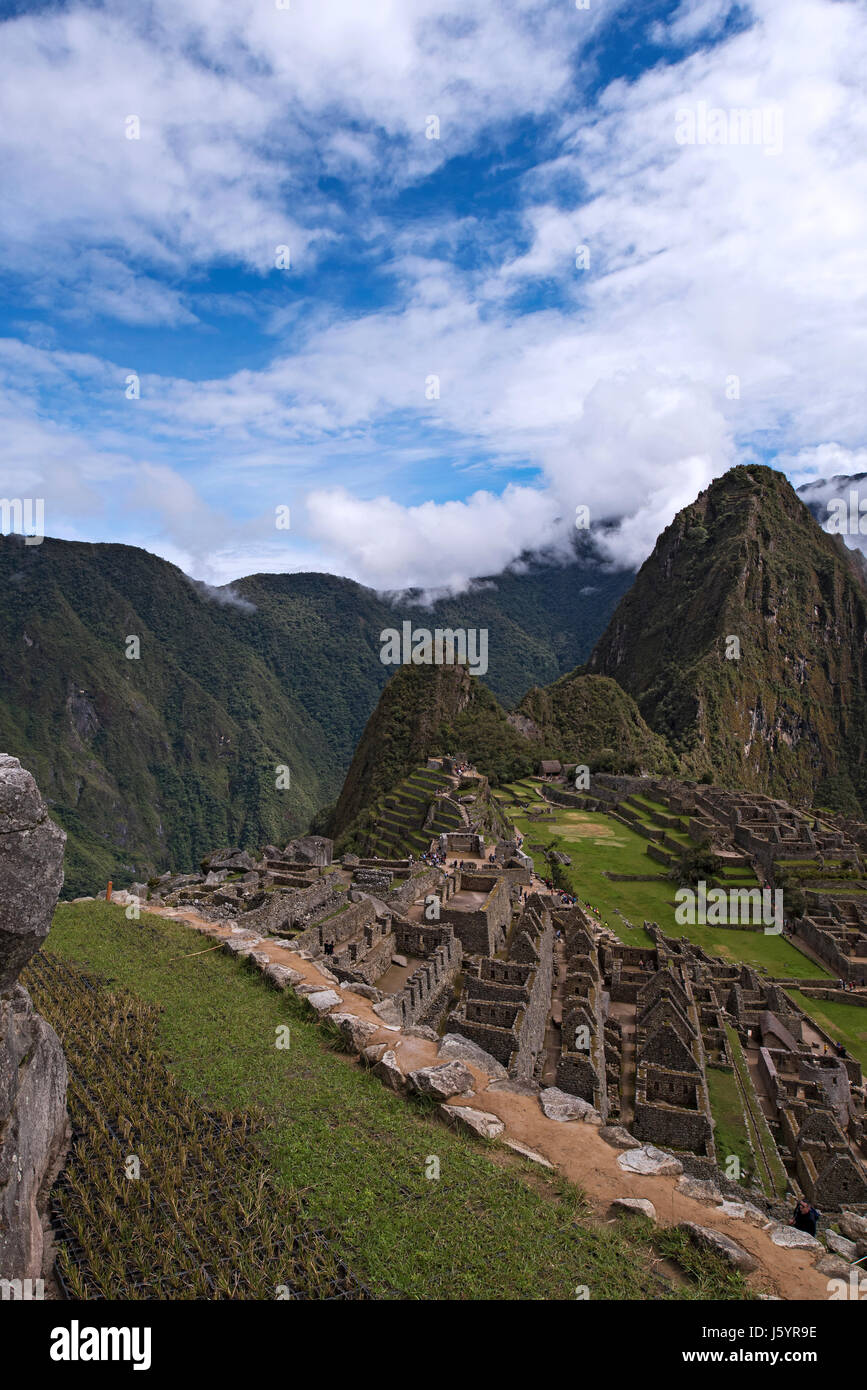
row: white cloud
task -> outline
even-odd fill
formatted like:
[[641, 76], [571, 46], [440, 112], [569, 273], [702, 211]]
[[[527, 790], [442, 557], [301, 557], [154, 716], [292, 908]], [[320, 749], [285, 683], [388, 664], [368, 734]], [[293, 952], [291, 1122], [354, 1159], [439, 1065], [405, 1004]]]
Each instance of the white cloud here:
[[[48, 11], [7, 22], [0, 66], [0, 129], [7, 166], [27, 195], [0, 208], [0, 231], [13, 267], [63, 287], [77, 313], [88, 268], [98, 270], [95, 303], [129, 322], [181, 323], [195, 302], [160, 279], [227, 257], [264, 269], [275, 242], [290, 240], [304, 259], [323, 243], [386, 248], [403, 299], [389, 308], [340, 316], [323, 303], [301, 314], [295, 305], [273, 313], [274, 354], [265, 366], [202, 380], [145, 371], [140, 402], [123, 403], [124, 364], [12, 343], [0, 350], [16, 450], [36, 469], [40, 435], [26, 439], [30, 411], [64, 459], [84, 412], [84, 468], [113, 470], [141, 512], [145, 538], [211, 581], [290, 563], [347, 572], [379, 588], [457, 586], [552, 538], [564, 545], [579, 502], [606, 523], [604, 553], [615, 564], [639, 564], [670, 517], [718, 473], [752, 451], [779, 458], [795, 479], [860, 470], [867, 436], [861, 313], [867, 269], [866, 14], [849, 0], [751, 0], [752, 27], [611, 85], [594, 100], [567, 85], [575, 54], [612, 9], [452, 0], [294, 2], [289, 12], [244, 0], [235, 5], [159, 0], [146, 22], [137, 9]], [[409, 226], [378, 211], [376, 188], [405, 186], [457, 153], [473, 152], [521, 115], [564, 111], [549, 160], [511, 184], [526, 238], [522, 249], [483, 211], [474, 220], [439, 210]], [[773, 155], [760, 145], [678, 145], [676, 112], [702, 103], [725, 110], [772, 106], [783, 112], [783, 149]], [[719, 35], [731, 5], [684, 0], [665, 34], [680, 45]], [[268, 534], [267, 517], [291, 486], [310, 495], [289, 550]], [[445, 461], [480, 470], [481, 490], [462, 501], [417, 500], [442, 495]], [[348, 179], [363, 214], [353, 226], [315, 185], [320, 171]], [[496, 469], [531, 470], [531, 485], [486, 487], [485, 459]], [[513, 306], [542, 280], [557, 287], [552, 307], [520, 312]], [[142, 141], [124, 140], [123, 118], [133, 110], [142, 116]], [[441, 116], [441, 140], [424, 140], [426, 115]], [[578, 244], [590, 247], [590, 269], [573, 264]], [[469, 242], [479, 254], [468, 269], [456, 255]], [[438, 399], [424, 394], [431, 376], [439, 377]]]

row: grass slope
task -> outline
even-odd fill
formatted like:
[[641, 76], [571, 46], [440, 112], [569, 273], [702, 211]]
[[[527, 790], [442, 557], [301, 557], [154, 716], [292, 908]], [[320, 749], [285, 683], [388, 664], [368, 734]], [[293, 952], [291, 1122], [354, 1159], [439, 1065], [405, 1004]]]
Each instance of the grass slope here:
[[[335, 1230], [348, 1265], [378, 1296], [420, 1299], [572, 1299], [583, 1285], [592, 1299], [739, 1298], [751, 1296], [742, 1280], [717, 1259], [688, 1251], [676, 1232], [654, 1231], [642, 1225], [594, 1226], [586, 1222], [581, 1192], [496, 1146], [492, 1148], [448, 1131], [423, 1107], [396, 1096], [344, 1056], [327, 1048], [305, 1005], [270, 990], [261, 979], [220, 952], [202, 952], [201, 936], [181, 924], [145, 915], [135, 924], [108, 903], [59, 906], [48, 951], [109, 979], [162, 1009], [158, 1037], [172, 1071], [195, 1097], [206, 1104], [240, 1109], [260, 1105], [268, 1115], [263, 1157], [278, 1180], [303, 1196], [307, 1215]], [[692, 1277], [683, 1287], [661, 1284], [651, 1272], [659, 1255], [677, 1256]], [[292, 1043], [285, 1051], [275, 1046], [276, 1029], [289, 1023]], [[440, 1179], [428, 1180], [424, 1173], [431, 1155], [440, 1159]]]

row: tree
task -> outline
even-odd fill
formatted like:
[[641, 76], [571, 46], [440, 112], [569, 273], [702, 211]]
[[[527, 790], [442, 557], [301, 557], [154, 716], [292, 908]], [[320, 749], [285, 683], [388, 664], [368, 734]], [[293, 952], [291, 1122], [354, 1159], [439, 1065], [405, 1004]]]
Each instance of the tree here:
[[687, 884], [694, 887], [700, 882], [713, 877], [719, 870], [721, 863], [708, 840], [700, 844], [686, 848], [682, 851], [678, 861], [669, 872], [669, 879], [680, 884]]

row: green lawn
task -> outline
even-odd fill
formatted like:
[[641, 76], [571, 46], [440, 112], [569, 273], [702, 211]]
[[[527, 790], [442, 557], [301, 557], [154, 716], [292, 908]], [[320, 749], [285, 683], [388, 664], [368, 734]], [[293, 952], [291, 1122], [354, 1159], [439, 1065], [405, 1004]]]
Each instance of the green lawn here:
[[[300, 1196], [306, 1213], [332, 1230], [347, 1264], [378, 1296], [418, 1299], [573, 1299], [578, 1286], [587, 1286], [593, 1299], [736, 1298], [750, 1296], [742, 1280], [716, 1259], [689, 1260], [693, 1283], [662, 1288], [650, 1273], [653, 1258], [671, 1246], [671, 1234], [589, 1222], [579, 1189], [504, 1150], [451, 1132], [425, 1106], [394, 1095], [347, 1057], [327, 1046], [323, 1031], [306, 1004], [275, 991], [241, 962], [203, 946], [201, 936], [179, 923], [144, 913], [137, 923], [127, 921], [121, 908], [97, 902], [58, 907], [47, 951], [86, 968], [160, 1007], [159, 1040], [171, 1070], [199, 1101], [233, 1108], [262, 1107], [268, 1116], [263, 1163]], [[276, 1047], [277, 1028], [289, 1023], [291, 1047]], [[439, 1159], [439, 1179], [425, 1177], [430, 1158]]]
[[725, 1172], [730, 1155], [734, 1155], [740, 1160], [740, 1179], [744, 1180], [746, 1175], [754, 1170], [755, 1162], [750, 1145], [740, 1099], [740, 1092], [733, 1074], [708, 1066], [706, 1074], [712, 1113], [715, 1122], [714, 1139], [718, 1166]]
[[787, 992], [812, 1018], [824, 1030], [836, 1041], [842, 1042], [867, 1072], [867, 1009], [858, 1005], [811, 999], [798, 990], [792, 989]]
[[[539, 874], [550, 878], [550, 868], [542, 852], [529, 849], [530, 841], [563, 851], [572, 858], [572, 867], [564, 867], [563, 873], [580, 900], [598, 908], [602, 918], [624, 941], [646, 940], [641, 929], [645, 919], [656, 922], [665, 933], [676, 937], [685, 936], [711, 953], [732, 961], [741, 961], [780, 977], [827, 979], [829, 973], [779, 936], [700, 925], [679, 924], [675, 920], [674, 895], [678, 886], [665, 877], [664, 868], [646, 855], [647, 840], [626, 825], [605, 814], [556, 807], [552, 820], [534, 823], [517, 809], [508, 811], [528, 841], [525, 846]], [[659, 875], [651, 882], [616, 882], [605, 877], [605, 870], [625, 874]], [[638, 934], [627, 929], [614, 909], [619, 909], [639, 930]], [[744, 886], [750, 886], [750, 878], [743, 878]], [[727, 880], [729, 887], [742, 881]]]

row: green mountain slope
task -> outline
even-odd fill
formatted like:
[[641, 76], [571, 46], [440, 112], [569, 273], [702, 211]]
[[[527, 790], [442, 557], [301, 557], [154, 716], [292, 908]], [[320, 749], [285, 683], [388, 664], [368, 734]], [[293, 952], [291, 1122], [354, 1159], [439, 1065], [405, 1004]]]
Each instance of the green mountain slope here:
[[[67, 830], [66, 893], [92, 888], [110, 876], [172, 865], [189, 866], [217, 843], [261, 844], [302, 830], [319, 803], [322, 785], [334, 774], [334, 754], [324, 731], [288, 694], [257, 615], [207, 597], [172, 566], [135, 548], [46, 542], [30, 549], [12, 539], [0, 544], [0, 587], [4, 596], [0, 641], [0, 743], [34, 772], [57, 819]], [[140, 658], [126, 658], [128, 637], [139, 638]], [[277, 790], [277, 768], [289, 767], [289, 787]]]
[[655, 775], [675, 774], [678, 763], [664, 739], [651, 731], [640, 714], [634, 700], [611, 678], [584, 674], [579, 670], [561, 678], [546, 688], [534, 688], [523, 699], [509, 722], [529, 739], [563, 762], [587, 764], [591, 769]]
[[[111, 876], [127, 879], [167, 868], [189, 868], [221, 841], [250, 848], [299, 833], [338, 793], [362, 731], [392, 670], [380, 662], [381, 632], [409, 617], [415, 625], [488, 629], [489, 681], [508, 702], [586, 656], [630, 578], [626, 574], [601, 576], [585, 556], [566, 566], [527, 562], [523, 572], [486, 580], [462, 597], [424, 608], [410, 598], [394, 604], [353, 581], [320, 574], [254, 575], [223, 591], [193, 584], [177, 568], [138, 548], [50, 540], [29, 548], [16, 536], [0, 537], [0, 745], [32, 770], [68, 836], [66, 893], [96, 890]], [[126, 659], [126, 637], [140, 638], [141, 658]], [[289, 786], [277, 789], [277, 768], [289, 768]]]
[[448, 753], [467, 760], [494, 784], [531, 772], [537, 755], [523, 736], [508, 723], [506, 713], [488, 689], [460, 665], [399, 666], [388, 683], [361, 737], [327, 830], [339, 840], [356, 834], [362, 819], [367, 826], [370, 812], [386, 793], [391, 794], [430, 757]]
[[586, 670], [614, 678], [635, 700], [650, 728], [667, 738], [689, 773], [711, 773], [735, 785], [851, 807], [853, 795], [867, 812], [867, 601], [860, 565], [839, 539], [823, 532], [785, 478], [767, 467], [737, 467], [716, 481], [664, 531], [593, 652]]

